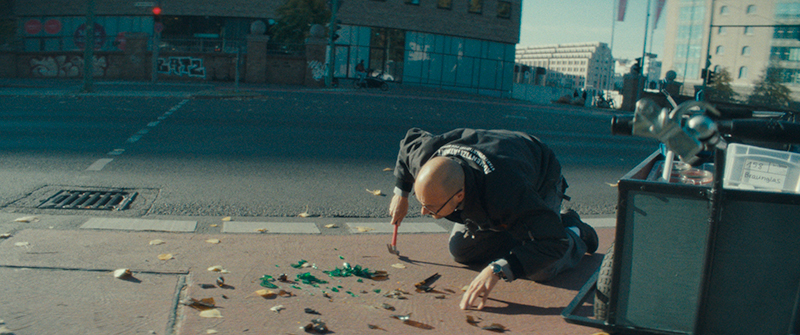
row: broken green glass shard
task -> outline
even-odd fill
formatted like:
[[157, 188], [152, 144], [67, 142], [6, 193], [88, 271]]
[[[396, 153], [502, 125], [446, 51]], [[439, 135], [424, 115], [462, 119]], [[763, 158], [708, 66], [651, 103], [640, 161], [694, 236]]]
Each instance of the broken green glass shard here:
[[339, 292], [339, 289], [335, 287], [333, 287], [332, 286], [331, 291], [335, 292]]
[[347, 291], [345, 292], [353, 297], [357, 297], [357, 295], [350, 291]]
[[352, 266], [348, 263], [344, 263], [341, 268], [334, 268], [334, 270], [328, 271], [322, 271], [332, 277], [344, 277], [355, 276], [364, 278], [368, 279], [379, 280], [383, 280], [388, 279], [388, 274], [384, 271], [371, 271], [367, 268], [362, 268], [360, 265]]
[[299, 268], [303, 267], [304, 264], [309, 263], [305, 260], [302, 260], [302, 259], [296, 264], [291, 264], [290, 266], [294, 268]]
[[275, 280], [271, 277], [273, 276], [265, 275], [260, 278], [261, 283], [259, 284], [263, 287], [270, 288], [279, 288], [279, 287], [271, 282]]
[[296, 276], [296, 280], [303, 283], [308, 285], [323, 284], [327, 284], [328, 282], [324, 280], [322, 280], [310, 274], [310, 272], [305, 272], [307, 273], [301, 273]]

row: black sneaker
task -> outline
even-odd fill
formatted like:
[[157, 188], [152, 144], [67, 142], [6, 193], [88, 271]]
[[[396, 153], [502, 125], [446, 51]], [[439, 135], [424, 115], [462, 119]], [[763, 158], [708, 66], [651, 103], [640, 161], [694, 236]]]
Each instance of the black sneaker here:
[[565, 227], [577, 227], [580, 232], [580, 238], [583, 240], [587, 247], [587, 253], [591, 254], [595, 253], [599, 246], [599, 240], [596, 231], [592, 227], [581, 220], [577, 212], [572, 209], [569, 209], [561, 213], [563, 223]]

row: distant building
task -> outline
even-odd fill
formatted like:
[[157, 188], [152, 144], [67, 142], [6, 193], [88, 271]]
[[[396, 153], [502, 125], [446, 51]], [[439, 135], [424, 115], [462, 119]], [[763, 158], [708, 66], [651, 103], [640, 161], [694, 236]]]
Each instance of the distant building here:
[[543, 85], [585, 89], [591, 91], [611, 89], [614, 61], [607, 44], [600, 42], [581, 43], [517, 47], [516, 52], [516, 63], [531, 68], [533, 73], [545, 76], [540, 80]]
[[[783, 83], [796, 94], [800, 94], [800, 2], [787, 0], [729, 0], [725, 1], [699, 0], [686, 0], [682, 1], [667, 1], [666, 9], [665, 42], [662, 71], [662, 78], [669, 69], [677, 72], [678, 80], [687, 83], [684, 87], [702, 84], [701, 72], [706, 66], [706, 60], [710, 61], [710, 70], [717, 71], [725, 69], [731, 74], [733, 88], [747, 93], [766, 68], [771, 65], [781, 69]], [[711, 8], [712, 2], [716, 8]]]

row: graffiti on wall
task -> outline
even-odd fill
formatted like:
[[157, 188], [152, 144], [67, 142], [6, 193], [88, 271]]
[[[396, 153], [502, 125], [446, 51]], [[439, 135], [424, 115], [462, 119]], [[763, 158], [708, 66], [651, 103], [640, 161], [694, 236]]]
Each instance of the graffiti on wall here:
[[[59, 56], [33, 57], [30, 61], [30, 68], [33, 77], [79, 77], [83, 75], [84, 58], [81, 56], [70, 56], [63, 55]], [[108, 64], [105, 55], [98, 57], [93, 57], [93, 74], [97, 77], [104, 77]]]
[[202, 78], [206, 78], [206, 70], [203, 64], [203, 58], [185, 57], [169, 57], [167, 58], [158, 58], [157, 65], [158, 72], [163, 74], [194, 77]]
[[312, 78], [316, 81], [320, 81], [325, 75], [325, 65], [322, 63], [318, 61], [314, 60], [315, 61], [309, 61], [308, 64], [309, 69], [311, 69]]

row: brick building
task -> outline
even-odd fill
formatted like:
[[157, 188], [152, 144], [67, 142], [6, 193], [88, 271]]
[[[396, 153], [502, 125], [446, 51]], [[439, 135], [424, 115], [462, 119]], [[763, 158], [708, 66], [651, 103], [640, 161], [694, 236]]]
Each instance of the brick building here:
[[[354, 66], [363, 59], [369, 68], [384, 73], [385, 78], [396, 82], [471, 91], [504, 96], [511, 90], [516, 44], [519, 40], [521, 9], [521, 0], [346, 0], [340, 7], [337, 18], [341, 21], [340, 37], [335, 41], [334, 76], [340, 78], [354, 78]], [[286, 1], [204, 0], [170, 0], [148, 1], [95, 0], [95, 32], [98, 54], [107, 55], [106, 62], [112, 62], [116, 53], [124, 52], [132, 33], [148, 37], [148, 50], [152, 50], [154, 31], [152, 7], [157, 5], [162, 9], [161, 18], [160, 51], [177, 59], [183, 57], [189, 59], [175, 61], [165, 58], [158, 67], [159, 76], [166, 75], [192, 77], [196, 80], [231, 80], [230, 60], [216, 60], [224, 69], [208, 68], [210, 55], [235, 55], [242, 52], [242, 57], [253, 57], [247, 50], [247, 39], [252, 37], [251, 25], [258, 20], [269, 26], [277, 21], [276, 10]], [[81, 51], [88, 0], [27, 0], [12, 2], [12, 14], [18, 25], [18, 41], [13, 52], [48, 54], [55, 59], [61, 54]], [[73, 72], [57, 70], [64, 65], [59, 63], [37, 71], [32, 64], [30, 71], [17, 71], [17, 76], [56, 75]], [[310, 62], [287, 59], [283, 64], [300, 64], [310, 67]], [[285, 77], [266, 74], [265, 79]], [[192, 64], [192, 59], [201, 59], [202, 63]], [[122, 75], [123, 71], [117, 69], [110, 72]], [[278, 69], [282, 60], [272, 66]], [[114, 64], [100, 65], [113, 68]], [[205, 70], [191, 72], [200, 67]]]

